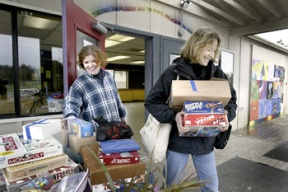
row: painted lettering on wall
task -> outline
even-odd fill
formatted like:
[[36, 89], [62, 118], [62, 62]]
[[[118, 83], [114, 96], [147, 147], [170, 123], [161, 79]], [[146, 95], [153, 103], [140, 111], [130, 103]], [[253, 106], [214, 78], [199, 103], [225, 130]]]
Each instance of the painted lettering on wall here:
[[[133, 11], [133, 12], [137, 11], [150, 12], [156, 14], [157, 14], [164, 17], [170, 21], [180, 26], [180, 21], [175, 18], [174, 18], [168, 14], [160, 10], [148, 7], [144, 7], [126, 6], [118, 6], [116, 7], [108, 7], [102, 8], [97, 10], [92, 13], [93, 16], [96, 17], [103, 14], [111, 12], [120, 11], [127, 11], [125, 12]], [[188, 28], [185, 24], [182, 23], [182, 28], [191, 34], [192, 32], [192, 30]]]

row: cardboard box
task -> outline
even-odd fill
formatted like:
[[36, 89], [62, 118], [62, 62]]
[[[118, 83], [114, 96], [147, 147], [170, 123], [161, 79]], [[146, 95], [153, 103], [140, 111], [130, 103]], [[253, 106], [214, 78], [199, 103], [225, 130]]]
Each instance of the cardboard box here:
[[79, 153], [80, 153], [80, 148], [82, 145], [89, 144], [97, 143], [96, 139], [96, 135], [94, 131], [94, 135], [89, 137], [81, 138], [80, 138], [77, 136], [73, 134], [68, 134], [69, 139], [68, 140], [68, 147], [70, 147], [74, 152]]
[[102, 163], [106, 165], [124, 164], [134, 164], [139, 163], [140, 159], [139, 153], [136, 151], [124, 152], [120, 153], [116, 153], [106, 154], [99, 150], [98, 155], [99, 158]]
[[228, 81], [224, 81], [214, 80], [208, 81], [186, 80], [173, 80], [172, 83], [169, 103], [170, 107], [177, 109], [182, 108], [183, 106], [184, 101], [222, 101], [224, 107], [227, 105], [231, 97], [230, 87]]
[[[73, 160], [68, 159], [68, 163], [67, 164], [56, 168], [51, 170], [45, 171], [44, 174], [49, 176], [52, 175], [57, 182], [61, 181], [62, 178], [66, 176], [71, 174], [78, 173], [79, 171], [79, 165], [72, 161]], [[16, 181], [10, 182], [9, 182], [6, 177], [5, 181], [8, 192], [19, 192], [19, 189], [25, 189], [24, 185], [25, 186], [29, 187], [29, 185], [28, 184], [33, 180], [37, 178], [37, 175], [33, 175], [33, 176], [23, 178]]]
[[0, 169], [21, 164], [38, 160], [47, 158], [52, 157], [63, 154], [62, 144], [53, 137], [52, 136], [43, 140], [23, 140], [23, 133], [13, 134], [0, 135], [0, 143], [9, 143], [5, 145], [0, 145]]
[[13, 166], [3, 169], [5, 176], [9, 182], [11, 182], [30, 176], [35, 175], [41, 172], [51, 170], [58, 167], [65, 165], [68, 163], [68, 157], [65, 153], [61, 155], [57, 156], [40, 160], [19, 165]]
[[[85, 164], [88, 165], [90, 163], [98, 163], [94, 156], [93, 155], [90, 150], [91, 150], [93, 150], [91, 151], [95, 153], [93, 154], [98, 154], [99, 152], [99, 148], [100, 146], [98, 142], [93, 144], [82, 145], [80, 148], [80, 154], [82, 158], [84, 166]], [[89, 151], [88, 146], [90, 149]]]
[[[80, 153], [83, 159], [85, 169], [89, 169], [89, 177], [92, 185], [103, 184], [101, 183], [106, 183], [108, 182], [103, 169], [102, 168], [98, 163], [98, 162], [90, 151], [87, 147], [88, 146], [94, 153], [98, 154], [99, 149], [99, 145], [95, 144], [90, 144], [86, 146], [81, 146], [80, 151]], [[122, 179], [129, 178], [138, 177], [144, 174], [146, 169], [146, 164], [141, 161], [138, 161], [140, 162], [136, 164], [132, 164], [110, 165], [106, 165], [106, 168], [111, 176], [113, 181], [117, 181]]]
[[[116, 181], [127, 178], [140, 177], [140, 176], [145, 174], [146, 166], [147, 165], [143, 162], [141, 161], [137, 164], [132, 164], [112, 165], [107, 165], [106, 168], [110, 175], [113, 181]], [[84, 163], [84, 168], [89, 169], [89, 177], [92, 185], [102, 184], [103, 183], [107, 183], [108, 181], [106, 177], [105, 173], [102, 167], [96, 163], [91, 163], [86, 166]]]
[[28, 139], [32, 140], [37, 139], [41, 140], [54, 135], [55, 134], [61, 132], [61, 119], [44, 119], [25, 125], [22, 126], [24, 139], [26, 140]]
[[68, 119], [67, 125], [67, 129], [71, 131], [76, 135], [81, 138], [93, 136], [94, 132], [94, 125], [91, 123], [78, 118], [74, 118], [72, 119]]
[[[88, 179], [88, 183], [90, 187], [91, 192], [111, 192], [110, 185], [107, 183], [100, 184], [94, 185], [91, 184], [91, 181], [89, 177]], [[114, 186], [117, 192], [120, 190], [122, 191], [123, 190], [124, 192], [124, 185], [117, 183], [119, 182], [114, 182]]]

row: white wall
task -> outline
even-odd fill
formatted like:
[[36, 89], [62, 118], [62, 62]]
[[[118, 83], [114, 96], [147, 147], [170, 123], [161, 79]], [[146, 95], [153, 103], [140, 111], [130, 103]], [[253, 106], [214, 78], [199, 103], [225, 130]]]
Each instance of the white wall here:
[[288, 58], [287, 54], [281, 52], [273, 48], [245, 37], [229, 37], [229, 49], [235, 52], [234, 74], [235, 74], [234, 80], [235, 82], [234, 86], [237, 91], [238, 101], [238, 105], [237, 118], [231, 123], [235, 126], [236, 125], [238, 129], [241, 128], [247, 127], [249, 123], [250, 99], [250, 88], [251, 72], [252, 52], [254, 59], [257, 59], [277, 65], [285, 67], [284, 93], [284, 97], [283, 106], [284, 106], [283, 115], [286, 115], [288, 111], [287, 102], [287, 85], [288, 77], [287, 79], [288, 70], [287, 66], [288, 62]]

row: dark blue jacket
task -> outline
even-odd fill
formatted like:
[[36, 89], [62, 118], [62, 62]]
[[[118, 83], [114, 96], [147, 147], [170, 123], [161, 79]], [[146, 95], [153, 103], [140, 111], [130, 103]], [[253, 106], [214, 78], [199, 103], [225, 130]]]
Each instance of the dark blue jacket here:
[[[168, 100], [170, 93], [172, 80], [176, 80], [179, 74], [179, 80], [209, 80], [213, 77], [227, 79], [225, 74], [218, 66], [214, 65], [211, 60], [206, 67], [202, 70], [202, 74], [197, 78], [190, 63], [186, 61], [182, 58], [177, 58], [161, 75], [155, 84], [150, 91], [145, 101], [144, 105], [149, 112], [161, 123], [172, 123], [172, 127], [170, 135], [170, 141], [167, 149], [177, 152], [193, 154], [206, 154], [211, 152], [214, 148], [213, 146], [215, 139], [214, 137], [179, 137], [176, 122], [174, 119], [178, 111], [171, 109], [166, 102]], [[237, 102], [236, 92], [234, 88], [230, 84], [231, 94], [231, 98], [229, 102], [225, 107], [228, 112], [227, 116], [230, 123], [236, 116]]]

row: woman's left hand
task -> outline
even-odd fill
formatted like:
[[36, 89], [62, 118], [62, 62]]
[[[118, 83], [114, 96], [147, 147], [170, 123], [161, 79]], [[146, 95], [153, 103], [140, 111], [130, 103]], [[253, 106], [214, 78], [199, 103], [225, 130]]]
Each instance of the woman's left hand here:
[[121, 120], [121, 122], [127, 124], [126, 122], [126, 118], [124, 117], [122, 117]]
[[[228, 121], [227, 126], [220, 127], [219, 129], [222, 133], [223, 132], [227, 130], [228, 130], [229, 126], [229, 122]], [[227, 118], [228, 111], [226, 110], [224, 110], [224, 114], [226, 115], [227, 122], [228, 120], [228, 116]]]

